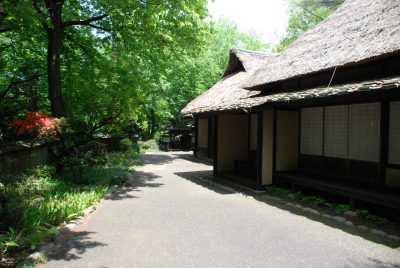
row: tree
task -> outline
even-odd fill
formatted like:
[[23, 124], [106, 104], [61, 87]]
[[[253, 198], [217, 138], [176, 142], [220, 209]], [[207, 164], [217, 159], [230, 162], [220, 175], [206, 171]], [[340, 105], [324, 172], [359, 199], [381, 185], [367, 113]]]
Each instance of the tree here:
[[287, 28], [285, 36], [275, 48], [275, 51], [279, 52], [283, 50], [293, 42], [299, 38], [302, 34], [323, 20], [333, 12], [339, 6], [345, 1], [343, 0], [289, 0], [289, 19]]
[[[184, 52], [177, 58], [172, 58], [168, 61], [164, 61], [164, 66], [161, 68], [165, 71], [156, 84], [161, 85], [152, 94], [148, 96], [149, 100], [145, 102], [149, 116], [152, 110], [155, 111], [154, 117], [156, 126], [156, 129], [160, 130], [170, 126], [171, 124], [178, 125], [185, 122], [181, 117], [180, 110], [190, 101], [207, 90], [217, 82], [219, 81], [226, 68], [228, 61], [229, 50], [233, 48], [239, 48], [258, 51], [264, 51], [269, 50], [270, 45], [260, 40], [260, 37], [253, 32], [243, 32], [239, 31], [234, 23], [223, 18], [213, 23], [210, 28], [210, 32], [207, 37], [207, 41], [203, 48], [194, 55], [192, 53]], [[147, 127], [151, 128], [152, 124]]]
[[219, 80], [226, 67], [229, 49], [233, 47], [256, 50], [268, 49], [268, 45], [263, 43], [255, 33], [241, 33], [232, 22], [222, 20], [215, 23], [207, 22], [206, 0], [177, 1], [135, 0], [120, 1], [112, 0], [5, 0], [0, 3], [0, 29], [8, 29], [0, 33], [0, 117], [0, 130], [8, 140], [15, 138], [15, 129], [10, 129], [7, 123], [23, 118], [28, 110], [45, 114], [63, 115], [67, 112], [69, 134], [88, 138], [94, 133], [121, 133], [125, 131], [134, 131], [146, 138], [150, 138], [173, 122], [179, 122], [180, 111], [188, 101], [206, 90]]
[[[53, 116], [61, 117], [66, 116], [67, 112], [63, 95], [61, 71], [61, 57], [63, 45], [66, 37], [72, 41], [78, 43], [75, 39], [79, 39], [80, 35], [92, 35], [95, 40], [100, 34], [107, 37], [119, 35], [128, 39], [134, 36], [146, 34], [150, 39], [156, 37], [161, 39], [160, 46], [165, 45], [165, 41], [171, 41], [181, 34], [189, 40], [198, 34], [194, 30], [201, 30], [204, 18], [207, 13], [205, 8], [206, 0], [178, 1], [150, 1], [133, 0], [125, 1], [103, 0], [22, 0], [16, 1], [6, 0], [2, 7], [0, 22], [3, 24], [0, 31], [11, 31], [35, 26], [43, 29], [47, 37], [47, 68], [48, 92]], [[85, 26], [94, 29], [94, 31], [84, 31]], [[34, 22], [31, 26], [25, 25], [29, 21]], [[72, 36], [71, 32], [79, 36]], [[21, 17], [26, 15], [28, 19]]]

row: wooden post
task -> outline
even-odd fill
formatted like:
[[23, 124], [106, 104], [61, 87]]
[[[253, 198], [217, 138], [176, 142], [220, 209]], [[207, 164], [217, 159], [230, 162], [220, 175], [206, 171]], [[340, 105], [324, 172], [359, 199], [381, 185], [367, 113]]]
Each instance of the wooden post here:
[[273, 148], [272, 147], [273, 152], [272, 163], [272, 184], [275, 184], [276, 163], [277, 137], [277, 111], [275, 107], [273, 110]]
[[218, 136], [218, 115], [215, 115], [214, 120], [214, 142], [213, 147], [214, 151], [213, 160], [213, 174], [215, 177], [218, 173]]
[[198, 149], [198, 123], [199, 125], [198, 119], [199, 118], [195, 117], [195, 143], [193, 151], [195, 157], [197, 157]]
[[263, 111], [259, 112], [258, 111], [257, 126], [257, 164], [258, 162], [257, 169], [257, 181], [258, 185], [262, 185], [262, 161], [263, 149], [262, 151], [263, 143], [263, 126], [264, 128], [263, 121]]
[[386, 170], [388, 163], [388, 157], [389, 135], [389, 125], [390, 107], [390, 103], [387, 101], [382, 101], [381, 104], [381, 118], [380, 141], [380, 173], [379, 184], [381, 187], [385, 187], [386, 181]]

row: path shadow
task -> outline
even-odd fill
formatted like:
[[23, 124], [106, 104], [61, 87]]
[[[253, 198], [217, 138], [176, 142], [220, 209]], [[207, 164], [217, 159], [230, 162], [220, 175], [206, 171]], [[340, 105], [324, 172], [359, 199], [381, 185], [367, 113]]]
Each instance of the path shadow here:
[[[373, 234], [367, 231], [360, 230], [353, 226], [349, 226], [335, 220], [331, 219], [318, 215], [312, 213], [287, 204], [288, 201], [277, 199], [266, 194], [248, 194], [256, 200], [285, 211], [289, 212], [295, 215], [302, 216], [310, 220], [318, 222], [323, 224], [332, 228], [338, 229], [352, 235], [358, 236], [375, 243], [384, 245], [394, 249], [400, 249], [400, 241], [399, 241], [382, 236]], [[292, 202], [295, 204], [297, 202]]]
[[392, 268], [396, 268], [400, 267], [400, 262], [392, 263], [394, 262], [383, 262], [374, 258], [369, 258], [363, 262], [362, 263], [351, 260], [350, 259], [349, 263], [344, 265], [344, 267], [349, 267], [347, 268], [355, 267], [372, 268], [381, 267]]
[[111, 195], [105, 198], [107, 200], [113, 200], [113, 201], [126, 199], [133, 198], [138, 198], [131, 193], [137, 192], [142, 190], [139, 189], [144, 187], [155, 188], [165, 185], [162, 183], [153, 182], [157, 179], [161, 177], [151, 172], [135, 171], [128, 175], [128, 182], [126, 186], [117, 188], [115, 192]]
[[228, 194], [235, 194], [239, 193], [244, 195], [253, 197], [255, 200], [299, 216], [307, 217], [310, 220], [319, 222], [332, 228], [336, 228], [353, 235], [359, 236], [365, 239], [378, 244], [382, 244], [391, 248], [396, 249], [400, 249], [400, 241], [395, 240], [360, 230], [355, 227], [349, 226], [334, 220], [317, 215], [311, 213], [300, 209], [286, 203], [289, 201], [269, 196], [265, 191], [258, 191], [212, 176], [211, 172], [203, 171], [195, 171], [193, 172], [178, 172], [174, 174], [199, 185], [217, 193], [225, 195]]
[[47, 256], [49, 260], [63, 260], [70, 261], [80, 259], [83, 254], [89, 249], [97, 247], [102, 247], [107, 246], [107, 244], [95, 241], [92, 240], [91, 235], [96, 233], [94, 232], [86, 232], [88, 231], [74, 232], [70, 231], [67, 233], [62, 235], [61, 241], [57, 241], [56, 246], [49, 252]]
[[212, 178], [212, 171], [192, 171], [190, 172], [177, 172], [173, 174], [176, 175], [198, 185], [208, 189], [222, 195], [234, 194], [239, 192], [229, 186], [225, 185], [222, 183], [216, 183]]
[[186, 160], [191, 162], [205, 164], [210, 166], [211, 168], [213, 164], [211, 159], [207, 159], [203, 158], [195, 157], [192, 152], [190, 153], [188, 153], [184, 152], [186, 153], [175, 154], [171, 154], [174, 156], [178, 158]]
[[169, 154], [142, 154], [141, 157], [141, 163], [144, 165], [161, 165], [168, 164], [175, 160], [177, 157], [177, 156]]

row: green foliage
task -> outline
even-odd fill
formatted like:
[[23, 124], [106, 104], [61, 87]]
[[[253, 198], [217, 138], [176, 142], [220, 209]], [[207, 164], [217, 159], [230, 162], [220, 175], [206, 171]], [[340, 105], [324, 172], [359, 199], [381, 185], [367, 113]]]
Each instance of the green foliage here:
[[295, 198], [300, 200], [304, 198], [304, 194], [300, 191], [298, 191], [294, 193]]
[[4, 233], [0, 233], [0, 257], [2, 257], [6, 255], [10, 250], [11, 249], [19, 247], [21, 242], [21, 232], [15, 230], [14, 228], [10, 227], [8, 231]]
[[286, 196], [290, 194], [290, 191], [286, 189], [278, 187], [273, 186], [269, 186], [266, 188], [269, 193], [279, 196]]
[[126, 176], [124, 175], [115, 175], [111, 177], [110, 185], [117, 185], [121, 187], [121, 186], [125, 186], [127, 184], [128, 180]]
[[156, 150], [157, 146], [157, 142], [153, 139], [146, 141], [141, 143], [141, 150], [144, 151], [150, 151], [148, 150], [152, 151]]
[[[22, 250], [33, 250], [48, 237], [57, 234], [59, 224], [66, 222], [81, 215], [85, 209], [100, 199], [105, 193], [109, 185], [124, 185], [128, 182], [126, 174], [136, 164], [139, 154], [138, 146], [132, 146], [128, 152], [114, 152], [108, 154], [104, 163], [98, 165], [92, 164], [85, 164], [81, 157], [85, 158], [85, 154], [79, 155], [74, 155], [70, 163], [80, 168], [83, 175], [78, 185], [71, 177], [71, 167], [67, 167], [62, 174], [56, 174], [54, 167], [48, 166], [38, 167], [24, 174], [17, 175], [1, 184], [0, 191], [0, 258], [14, 255]], [[84, 152], [101, 152], [103, 148], [102, 144], [91, 142], [82, 147]]]
[[[295, 198], [296, 199], [305, 203], [310, 204], [315, 206], [324, 207], [333, 210], [338, 214], [342, 214], [347, 211], [351, 209], [349, 205], [341, 204], [334, 204], [327, 201], [323, 198], [318, 196], [311, 195], [307, 195], [300, 191], [298, 191], [293, 194]], [[268, 186], [267, 189], [268, 192], [275, 195], [285, 197], [289, 195], [290, 191], [286, 189], [278, 187], [272, 186]], [[369, 211], [363, 211], [366, 216], [367, 214], [369, 219], [378, 219], [372, 215], [367, 212]], [[380, 222], [385, 222], [383, 217]]]
[[322, 205], [325, 207], [329, 209], [333, 209], [332, 210], [335, 208], [335, 204], [333, 204], [329, 202], [326, 202]]
[[350, 206], [348, 205], [343, 204], [339, 204], [335, 206], [335, 210], [337, 212], [335, 213], [342, 214], [347, 211], [350, 210]]
[[287, 27], [285, 36], [275, 48], [275, 51], [280, 52], [296, 40], [305, 32], [313, 27], [319, 23], [333, 12], [338, 6], [344, 2], [344, 0], [322, 0], [324, 1], [316, 0], [288, 0], [289, 4], [289, 19]]
[[[156, 2], [129, 0], [125, 1], [103, 0], [91, 0], [85, 2], [79, 1], [73, 3], [65, 1], [62, 11], [64, 21], [72, 21], [83, 20], [104, 14], [108, 16], [91, 24], [98, 28], [83, 26], [64, 27], [61, 63], [61, 83], [68, 115], [69, 133], [78, 136], [90, 136], [95, 133], [104, 133], [117, 134], [123, 133], [138, 134], [145, 140], [154, 138], [155, 134], [171, 124], [182, 122], [180, 111], [189, 101], [205, 91], [218, 81], [226, 67], [228, 52], [233, 47], [255, 50], [265, 50], [269, 48], [254, 32], [241, 33], [232, 22], [221, 20], [215, 23], [208, 23], [207, 0], [182, 1], [170, 0]], [[48, 97], [46, 51], [48, 37], [44, 27], [50, 26], [49, 13], [42, 1], [29, 0], [20, 2], [16, 6], [13, 0], [4, 0], [0, 7], [0, 29], [9, 27], [13, 30], [0, 33], [0, 69], [4, 75], [0, 77], [0, 96], [11, 86], [5, 97], [0, 99], [0, 131], [6, 140], [15, 140], [15, 131], [5, 124], [23, 115], [26, 110], [50, 114], [50, 103]], [[7, 20], [3, 19], [3, 13]]]
[[311, 196], [304, 196], [302, 199], [303, 202], [311, 204], [317, 206], [323, 206], [326, 202], [326, 200], [320, 197], [316, 196], [315, 196], [309, 195]]
[[388, 224], [390, 221], [386, 218], [385, 217], [381, 217], [372, 213], [371, 213], [367, 210], [357, 210], [357, 215], [362, 218], [376, 222], [382, 224]]
[[[206, 0], [183, 1], [167, 0], [158, 2], [129, 0], [125, 1], [103, 0], [92, 0], [88, 1], [62, 1], [62, 22], [83, 21], [99, 16], [104, 15], [101, 20], [94, 20], [90, 25], [73, 26], [64, 24], [61, 57], [61, 83], [68, 114], [68, 121], [72, 130], [77, 133], [92, 134], [96, 132], [113, 133], [147, 131], [147, 126], [154, 130], [159, 127], [151, 111], [164, 107], [165, 114], [170, 114], [170, 107], [165, 107], [171, 103], [163, 100], [167, 93], [163, 91], [167, 71], [165, 66], [170, 66], [182, 55], [196, 55], [204, 45], [209, 29], [209, 23], [205, 20], [208, 14]], [[5, 139], [12, 140], [15, 133], [5, 123], [13, 120], [23, 114], [25, 110], [42, 112], [49, 114], [50, 108], [48, 96], [46, 50], [49, 39], [45, 28], [55, 28], [49, 16], [49, 8], [44, 1], [20, 1], [4, 0], [0, 5], [0, 29], [11, 29], [0, 32], [0, 69], [2, 73], [0, 80], [0, 111], [2, 115], [0, 123], [1, 131]]]
[[132, 149], [133, 144], [131, 140], [127, 138], [125, 138], [120, 141], [120, 149], [125, 152], [130, 151], [128, 150]]
[[139, 146], [135, 145], [134, 145], [131, 150], [130, 150], [126, 152], [111, 152], [107, 154], [107, 161], [105, 165], [105, 168], [117, 168], [123, 171], [124, 172], [131, 169], [134, 166], [138, 164], [139, 152]]

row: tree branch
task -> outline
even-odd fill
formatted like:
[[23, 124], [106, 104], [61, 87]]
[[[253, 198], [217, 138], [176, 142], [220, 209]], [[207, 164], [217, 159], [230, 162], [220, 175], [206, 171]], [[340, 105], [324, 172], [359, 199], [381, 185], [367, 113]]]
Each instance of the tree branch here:
[[89, 19], [80, 21], [70, 21], [63, 23], [63, 27], [77, 26], [81, 25], [86, 26], [91, 26], [91, 23], [97, 21], [99, 21], [109, 16], [108, 14], [104, 14], [102, 15], [93, 17]]
[[317, 18], [321, 21], [322, 21], [325, 19], [323, 18], [318, 15], [314, 13], [304, 6], [296, 3], [295, 1], [294, 3], [295, 5], [301, 8], [307, 13], [308, 13], [313, 16]]
[[89, 55], [91, 55], [91, 53], [81, 44], [77, 41], [69, 34], [65, 32], [66, 33], [64, 33], [67, 39], [78, 46], [80, 48], [86, 53]]
[[89, 24], [87, 25], [93, 28], [107, 32], [111, 32], [111, 29], [106, 28], [91, 24]]
[[7, 49], [13, 46], [15, 43], [11, 43], [2, 47], [0, 47], [0, 53], [1, 53]]
[[12, 88], [13, 87], [19, 84], [21, 84], [29, 82], [34, 80], [44, 75], [45, 74], [37, 74], [25, 80], [13, 81], [15, 79], [13, 78], [11, 82], [0, 94], [0, 102], [2, 102], [3, 101], [5, 97]]
[[12, 31], [12, 28], [10, 27], [6, 28], [0, 28], [0, 33], [2, 33]]

